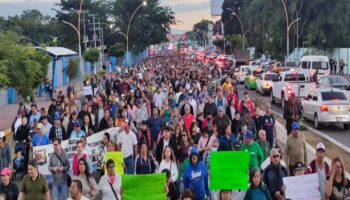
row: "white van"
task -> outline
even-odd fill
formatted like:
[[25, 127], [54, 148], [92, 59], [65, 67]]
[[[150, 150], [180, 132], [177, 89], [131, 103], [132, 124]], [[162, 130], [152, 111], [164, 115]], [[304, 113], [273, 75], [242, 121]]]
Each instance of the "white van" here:
[[318, 79], [324, 76], [326, 76], [330, 75], [330, 71], [329, 60], [327, 56], [318, 56], [313, 55], [309, 56], [303, 56], [300, 61], [299, 64], [299, 69], [308, 76], [308, 77], [310, 81], [314, 73], [318, 70], [318, 75], [317, 77]]

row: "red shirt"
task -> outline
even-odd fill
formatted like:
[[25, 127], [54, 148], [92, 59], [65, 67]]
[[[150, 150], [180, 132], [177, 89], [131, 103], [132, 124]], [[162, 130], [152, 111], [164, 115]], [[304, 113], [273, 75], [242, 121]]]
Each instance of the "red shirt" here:
[[184, 125], [187, 130], [189, 130], [192, 122], [195, 121], [195, 117], [191, 114], [187, 115], [185, 114], [183, 117]]

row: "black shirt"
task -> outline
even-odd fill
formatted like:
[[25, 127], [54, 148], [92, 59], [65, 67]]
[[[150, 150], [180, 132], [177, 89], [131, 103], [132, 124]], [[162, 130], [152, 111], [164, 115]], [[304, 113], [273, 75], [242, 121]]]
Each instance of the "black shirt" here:
[[19, 194], [19, 190], [17, 186], [14, 183], [10, 182], [9, 185], [6, 186], [2, 183], [1, 182], [0, 189], [0, 193], [1, 195], [5, 195], [6, 196], [6, 200], [17, 200]]

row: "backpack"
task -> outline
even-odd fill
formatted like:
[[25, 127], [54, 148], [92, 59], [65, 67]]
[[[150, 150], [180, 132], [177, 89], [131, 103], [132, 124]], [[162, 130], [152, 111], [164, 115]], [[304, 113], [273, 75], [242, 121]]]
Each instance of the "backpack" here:
[[[316, 161], [314, 159], [310, 164], [311, 172], [313, 173], [317, 173]], [[327, 175], [328, 177], [328, 174], [330, 171], [329, 165], [325, 162], [326, 177]]]

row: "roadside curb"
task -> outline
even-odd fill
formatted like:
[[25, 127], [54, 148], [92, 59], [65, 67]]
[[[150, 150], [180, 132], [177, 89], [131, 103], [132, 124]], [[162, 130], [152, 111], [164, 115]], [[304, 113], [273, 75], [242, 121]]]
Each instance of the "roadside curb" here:
[[[350, 153], [350, 148], [343, 144], [339, 142], [327, 135], [307, 125], [303, 124], [306, 127], [313, 133], [329, 141], [337, 146], [343, 150], [348, 153]], [[279, 116], [279, 117], [283, 117], [284, 116], [274, 111], [272, 111], [273, 114]]]
[[[285, 144], [287, 139], [287, 135], [286, 131], [284, 127], [280, 122], [276, 121], [277, 136], [276, 141], [280, 147], [283, 153], [285, 149]], [[316, 150], [313, 146], [306, 142], [307, 156], [307, 161], [310, 162], [314, 159], [316, 154]], [[327, 157], [325, 157], [325, 162], [327, 162], [331, 167], [332, 161]], [[346, 171], [345, 170], [345, 174], [348, 179], [350, 179], [350, 174]], [[281, 115], [273, 111], [271, 112], [279, 116], [281, 116]], [[306, 163], [306, 165], [308, 164], [310, 163]], [[323, 137], [322, 135], [319, 136]], [[308, 125], [307, 127], [309, 128]], [[329, 137], [328, 135], [327, 137]]]

